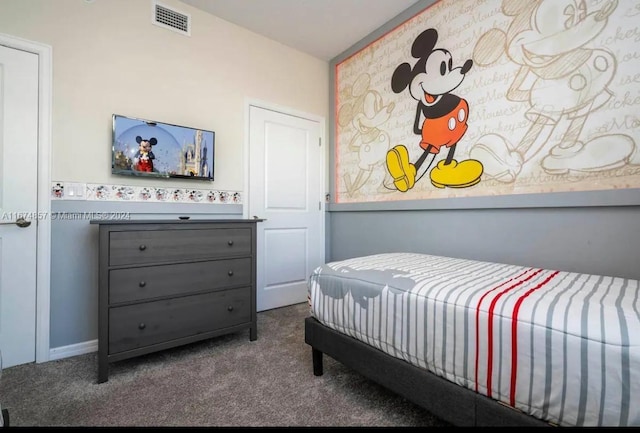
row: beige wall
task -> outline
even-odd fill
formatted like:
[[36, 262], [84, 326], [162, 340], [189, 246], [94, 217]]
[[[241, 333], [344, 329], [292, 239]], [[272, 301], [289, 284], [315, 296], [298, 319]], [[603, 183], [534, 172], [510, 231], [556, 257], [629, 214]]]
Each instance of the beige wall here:
[[111, 175], [112, 113], [216, 131], [215, 181], [211, 184], [200, 183], [198, 188], [241, 191], [244, 187], [245, 102], [250, 98], [328, 119], [329, 99], [329, 67], [327, 62], [312, 57], [193, 8], [177, 0], [163, 0], [162, 4], [191, 15], [191, 37], [151, 24], [153, 0], [0, 0], [0, 32], [49, 45], [53, 48], [52, 180], [97, 183], [158, 186], [158, 181], [165, 187], [193, 185], [190, 181], [141, 179]]

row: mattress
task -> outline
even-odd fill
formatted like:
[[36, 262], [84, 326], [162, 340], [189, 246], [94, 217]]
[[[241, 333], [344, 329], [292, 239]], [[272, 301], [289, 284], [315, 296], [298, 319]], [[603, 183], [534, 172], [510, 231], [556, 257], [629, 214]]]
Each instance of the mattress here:
[[322, 324], [469, 389], [487, 396], [535, 417], [562, 426], [640, 426], [640, 281], [622, 278], [568, 272], [413, 253], [389, 253], [361, 257], [328, 263], [315, 269], [308, 281], [310, 313]]

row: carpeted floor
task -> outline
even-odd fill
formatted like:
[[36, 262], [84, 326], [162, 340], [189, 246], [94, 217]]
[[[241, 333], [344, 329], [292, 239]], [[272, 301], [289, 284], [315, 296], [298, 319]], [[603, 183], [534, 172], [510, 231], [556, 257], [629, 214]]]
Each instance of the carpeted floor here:
[[40, 364], [28, 364], [5, 369], [0, 380], [0, 405], [9, 411], [11, 426], [240, 426], [252, 427], [373, 426], [382, 427], [405, 426], [444, 426], [448, 424], [345, 367], [329, 357], [324, 356], [324, 376], [313, 376], [310, 347], [304, 343], [304, 319], [308, 314], [308, 305], [304, 303], [258, 313], [258, 340], [251, 342], [246, 331], [111, 364], [108, 382], [97, 384], [97, 354], [93, 353]]

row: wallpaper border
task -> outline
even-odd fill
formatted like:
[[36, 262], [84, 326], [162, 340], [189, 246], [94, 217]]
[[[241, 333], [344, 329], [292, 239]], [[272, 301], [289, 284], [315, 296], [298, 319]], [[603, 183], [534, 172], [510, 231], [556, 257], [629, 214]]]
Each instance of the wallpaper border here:
[[407, 9], [330, 61], [329, 65], [330, 73], [329, 98], [330, 102], [329, 113], [329, 180], [330, 202], [326, 204], [328, 212], [348, 211], [426, 210], [431, 209], [476, 209], [562, 207], [625, 206], [640, 206], [640, 189], [584, 191], [575, 191], [552, 193], [518, 194], [508, 195], [415, 200], [401, 200], [374, 202], [346, 203], [335, 203], [335, 193], [336, 188], [335, 181], [336, 111], [335, 101], [336, 81], [336, 69], [337, 65], [413, 17], [440, 0], [422, 0]]
[[[118, 202], [181, 203], [206, 204], [242, 204], [242, 194], [238, 191], [225, 191], [213, 189], [155, 186], [139, 186], [118, 184], [94, 183], [79, 183], [59, 181], [51, 181], [51, 201], [66, 200], [72, 200]], [[72, 192], [77, 196], [75, 198], [69, 189], [72, 185], [81, 189]]]

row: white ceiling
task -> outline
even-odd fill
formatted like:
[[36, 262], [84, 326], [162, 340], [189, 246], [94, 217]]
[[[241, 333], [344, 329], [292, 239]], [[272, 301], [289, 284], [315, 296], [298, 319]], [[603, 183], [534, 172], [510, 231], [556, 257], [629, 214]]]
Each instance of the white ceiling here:
[[337, 56], [397, 15], [420, 0], [180, 0], [185, 3], [223, 19], [320, 59], [328, 61]]

